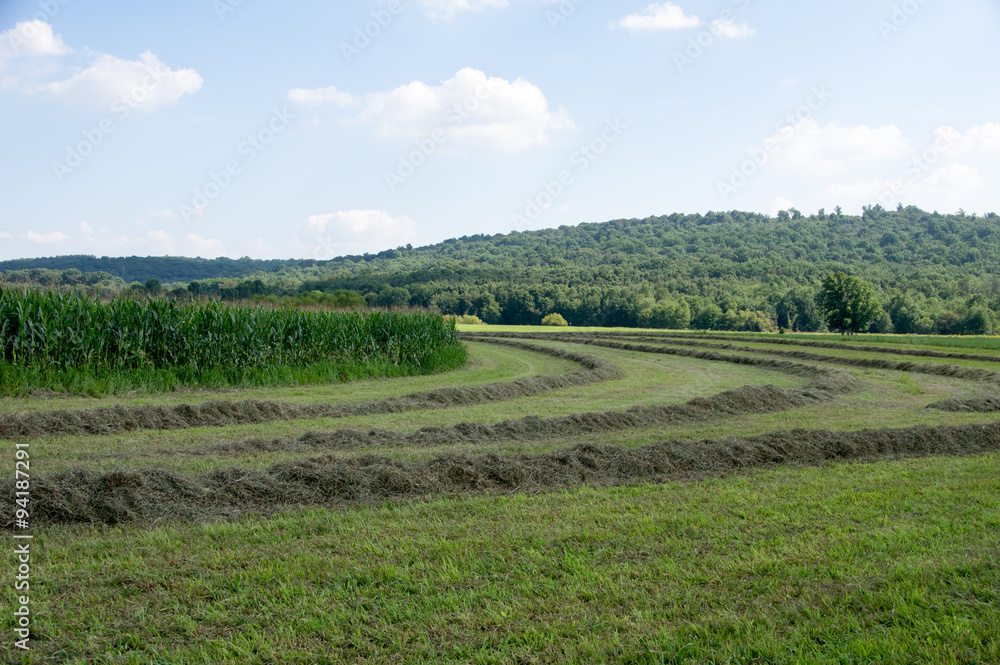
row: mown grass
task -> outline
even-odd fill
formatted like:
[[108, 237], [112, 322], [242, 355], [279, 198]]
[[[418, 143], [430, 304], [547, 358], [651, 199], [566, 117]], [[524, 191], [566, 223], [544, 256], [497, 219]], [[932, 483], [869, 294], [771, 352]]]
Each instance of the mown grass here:
[[[914, 460], [777, 470], [703, 482], [574, 491], [533, 496], [457, 498], [343, 511], [306, 510], [231, 523], [133, 528], [50, 529], [36, 534], [33, 597], [37, 637], [30, 662], [101, 663], [719, 663], [984, 663], [1000, 661], [1000, 456]], [[0, 615], [0, 632], [10, 633], [10, 612]], [[5, 585], [6, 606], [13, 604], [13, 591]]]
[[[53, 528], [35, 531], [32, 596], [35, 634], [31, 663], [575, 663], [1000, 663], [1000, 455], [776, 469], [727, 479], [505, 497], [457, 497], [345, 510], [301, 508], [274, 516], [219, 523]], [[624, 369], [628, 378], [486, 405], [391, 415], [108, 436], [31, 439], [32, 471], [37, 477], [82, 464], [92, 468], [152, 467], [195, 473], [228, 467], [258, 468], [319, 453], [185, 455], [223, 441], [298, 435], [308, 430], [340, 427], [397, 429], [629, 408], [634, 405], [676, 403], [750, 383], [800, 387], [807, 380], [739, 365], [557, 342], [532, 342], [610, 359]], [[582, 434], [541, 441], [343, 451], [344, 456], [375, 454], [413, 460], [447, 454], [545, 452], [585, 443], [633, 446], [664, 440], [723, 439], [797, 428], [842, 430], [993, 422], [996, 414], [945, 413], [924, 408], [933, 400], [993, 393], [992, 386], [946, 377], [854, 368], [860, 388], [834, 400], [777, 413], [753, 414], [666, 427]], [[224, 393], [200, 392], [128, 396], [127, 401], [155, 404], [255, 397], [299, 402], [354, 402], [443, 387], [576, 371], [577, 364], [507, 347], [471, 343], [468, 367], [445, 375]], [[126, 400], [73, 398], [17, 401], [25, 409], [104, 405]], [[12, 612], [0, 613], [0, 632], [10, 634]], [[14, 590], [4, 586], [5, 607], [13, 606]], [[139, 452], [148, 457], [116, 458], [101, 455]]]
[[696, 337], [700, 335], [722, 335], [738, 337], [755, 337], [763, 339], [796, 339], [853, 344], [888, 344], [930, 348], [937, 350], [946, 350], [950, 348], [963, 351], [980, 349], [985, 350], [1000, 350], [1000, 336], [898, 335], [874, 334], [843, 335], [835, 333], [770, 333], [715, 331], [671, 330], [624, 328], [579, 327], [559, 328], [548, 326], [460, 325], [456, 327], [462, 332], [490, 333], [490, 332], [557, 333], [608, 333], [608, 332], [640, 335], [646, 333], [666, 332], [689, 335]]
[[[32, 456], [36, 463], [50, 472], [81, 466], [104, 469], [141, 466], [163, 468], [184, 472], [200, 472], [236, 464], [250, 468], [263, 468], [273, 463], [303, 457], [303, 453], [258, 453], [243, 455], [186, 455], [213, 445], [256, 437], [271, 438], [300, 436], [308, 431], [353, 428], [365, 431], [376, 428], [412, 432], [424, 427], [442, 427], [466, 422], [493, 423], [535, 415], [552, 417], [592, 411], [623, 410], [635, 405], [679, 403], [746, 385], [772, 384], [790, 388], [802, 386], [806, 380], [784, 374], [723, 363], [707, 363], [693, 359], [538, 341], [539, 345], [581, 352], [611, 360], [625, 371], [626, 379], [565, 389], [524, 398], [445, 409], [327, 419], [284, 421], [266, 424], [195, 428], [172, 431], [148, 431], [105, 436], [43, 437]], [[326, 387], [326, 394], [336, 392], [357, 397], [354, 385]], [[548, 358], [536, 353], [516, 351], [517, 357], [539, 359]], [[475, 351], [506, 348], [475, 344]], [[388, 450], [365, 450], [358, 453], [396, 453]], [[434, 447], [420, 451], [421, 456], [434, 454]], [[133, 455], [124, 459], [113, 456], [118, 453]], [[571, 371], [579, 370], [579, 365], [571, 365]]]

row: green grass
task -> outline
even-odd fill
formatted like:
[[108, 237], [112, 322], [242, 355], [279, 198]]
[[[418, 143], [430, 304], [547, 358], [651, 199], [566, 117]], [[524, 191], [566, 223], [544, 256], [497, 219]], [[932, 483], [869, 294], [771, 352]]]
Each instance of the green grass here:
[[[301, 508], [266, 518], [250, 516], [235, 522], [36, 529], [33, 560], [34, 662], [99, 663], [754, 663], [1000, 663], [1000, 455], [779, 469], [707, 481], [508, 496], [462, 496], [344, 510]], [[219, 442], [287, 436], [342, 427], [412, 431], [424, 427], [684, 402], [744, 385], [803, 386], [808, 380], [746, 366], [560, 342], [531, 342], [609, 359], [623, 369], [627, 378], [495, 403], [375, 416], [85, 437], [49, 437], [31, 440], [32, 472], [36, 478], [77, 466], [101, 469], [150, 467], [192, 474], [230, 467], [258, 468], [319, 453], [197, 454]], [[665, 440], [725, 439], [799, 428], [837, 430], [994, 422], [997, 414], [949, 413], [924, 408], [936, 400], [996, 394], [991, 384], [897, 371], [851, 368], [859, 388], [834, 399], [776, 413], [758, 413], [652, 428], [560, 436], [545, 440], [346, 451], [341, 456], [375, 454], [413, 461], [439, 455], [538, 453], [589, 443], [637, 446]], [[365, 401], [441, 388], [579, 371], [579, 364], [529, 351], [472, 342], [466, 367], [444, 374], [340, 384], [88, 398], [3, 400], [0, 410], [41, 410], [122, 403], [171, 404], [254, 397], [300, 403]], [[878, 357], [871, 353], [802, 349], [831, 357]], [[12, 612], [0, 613], [0, 632], [10, 634]], [[12, 585], [4, 585], [6, 607], [14, 602]]]
[[[917, 460], [779, 470], [706, 482], [573, 491], [536, 496], [459, 498], [345, 511], [311, 510], [232, 523], [131, 528], [52, 529], [36, 534], [34, 662], [93, 663], [600, 663], [983, 663], [1000, 661], [1000, 458], [992, 457]], [[0, 615], [0, 631], [10, 632], [10, 612]], [[4, 587], [9, 607], [13, 591]]]
[[[559, 343], [536, 342], [540, 345], [577, 351], [611, 360], [625, 371], [626, 379], [564, 389], [525, 398], [445, 409], [328, 419], [284, 421], [259, 425], [195, 428], [170, 431], [149, 431], [97, 437], [89, 436], [47, 437], [39, 439], [32, 459], [51, 472], [78, 466], [105, 469], [138, 466], [164, 468], [185, 472], [203, 472], [232, 464], [260, 469], [276, 462], [303, 457], [302, 453], [266, 453], [240, 456], [187, 454], [221, 442], [238, 441], [251, 437], [295, 437], [316, 429], [353, 428], [366, 431], [375, 428], [412, 432], [420, 428], [455, 425], [463, 422], [492, 423], [535, 415], [553, 417], [593, 411], [621, 410], [637, 405], [681, 403], [697, 397], [706, 397], [741, 386], [771, 384], [789, 388], [803, 386], [805, 380], [776, 372], [770, 372], [724, 363], [706, 363], [698, 360]], [[420, 457], [437, 454], [441, 449], [425, 448], [414, 450], [405, 448], [374, 452], [404, 456], [414, 454]], [[358, 399], [354, 384], [321, 388], [326, 396], [353, 396]], [[481, 350], [505, 349], [477, 343], [473, 348], [473, 363]], [[518, 350], [518, 357], [542, 360], [547, 356]], [[124, 460], [105, 456], [120, 453], [142, 453], [136, 457]], [[442, 375], [441, 379], [461, 380], [460, 374]], [[373, 453], [367, 449], [357, 454]]]

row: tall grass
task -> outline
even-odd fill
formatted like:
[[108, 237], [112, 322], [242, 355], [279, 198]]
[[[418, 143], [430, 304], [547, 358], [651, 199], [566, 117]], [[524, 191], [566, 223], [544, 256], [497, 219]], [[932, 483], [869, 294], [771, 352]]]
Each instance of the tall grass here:
[[284, 309], [227, 306], [220, 303], [179, 304], [162, 300], [141, 301], [121, 298], [104, 303], [87, 296], [49, 292], [4, 290], [0, 292], [0, 393], [11, 396], [42, 387], [80, 392], [118, 392], [131, 389], [160, 390], [179, 386], [270, 385], [367, 376], [424, 373], [462, 364], [465, 356], [453, 324], [430, 314], [379, 312], [306, 312]]

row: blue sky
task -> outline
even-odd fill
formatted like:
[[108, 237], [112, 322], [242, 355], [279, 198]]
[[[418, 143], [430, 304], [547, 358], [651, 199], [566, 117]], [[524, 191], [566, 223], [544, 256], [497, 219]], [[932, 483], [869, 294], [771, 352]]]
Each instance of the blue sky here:
[[807, 213], [839, 205], [851, 213], [870, 203], [981, 213], [1000, 210], [1000, 49], [1000, 7], [994, 0], [918, 0], [779, 3], [756, 0], [690, 0], [650, 4], [648, 0], [412, 0], [278, 3], [261, 0], [181, 0], [163, 2], [0, 1], [0, 259], [65, 254], [327, 258], [478, 233], [496, 233], [667, 213], [738, 209], [773, 213], [793, 206]]

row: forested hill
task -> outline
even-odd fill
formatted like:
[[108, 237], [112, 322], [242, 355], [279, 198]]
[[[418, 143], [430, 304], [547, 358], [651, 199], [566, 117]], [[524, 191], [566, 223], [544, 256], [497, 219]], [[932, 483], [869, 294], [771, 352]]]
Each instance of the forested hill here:
[[212, 259], [171, 257], [98, 257], [86, 255], [69, 255], [56, 257], [8, 260], [0, 262], [0, 272], [46, 269], [53, 270], [75, 270], [85, 273], [106, 273], [127, 282], [144, 282], [151, 279], [156, 279], [162, 282], [188, 282], [195, 280], [222, 278], [240, 278], [254, 275], [273, 273], [287, 266], [312, 266], [318, 262], [310, 260], [256, 260], [248, 258], [235, 259], [225, 258]]
[[[369, 304], [435, 307], [444, 313], [475, 314], [490, 322], [535, 323], [546, 313], [560, 312], [574, 325], [682, 324], [686, 318], [691, 326], [748, 329], [778, 324], [809, 330], [821, 325], [809, 303], [822, 274], [842, 270], [872, 282], [898, 330], [948, 330], [953, 318], [966, 316], [973, 309], [1000, 312], [1000, 218], [994, 212], [984, 217], [931, 213], [912, 207], [889, 212], [876, 205], [859, 216], [820, 213], [807, 217], [794, 210], [775, 217], [741, 212], [662, 216], [492, 236], [468, 236], [421, 248], [402, 247], [372, 255], [342, 257], [328, 262], [170, 259], [87, 259], [93, 261], [126, 261], [128, 274], [111, 265], [73, 263], [73, 256], [32, 262], [32, 267], [98, 269], [132, 280], [154, 277], [166, 283], [206, 279], [217, 265], [216, 277], [246, 276], [261, 280], [243, 288], [242, 293], [288, 295], [305, 291], [353, 290], [365, 296]], [[239, 285], [209, 282], [199, 292], [231, 293]], [[15, 268], [8, 261], [0, 270]]]

